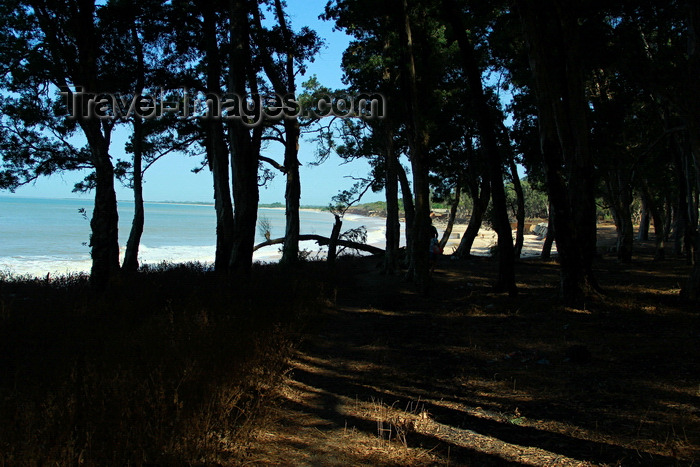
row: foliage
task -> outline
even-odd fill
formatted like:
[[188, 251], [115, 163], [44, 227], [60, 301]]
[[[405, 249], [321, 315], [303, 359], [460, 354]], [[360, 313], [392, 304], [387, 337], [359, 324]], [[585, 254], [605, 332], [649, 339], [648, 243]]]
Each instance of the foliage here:
[[[525, 219], [547, 219], [548, 215], [549, 205], [547, 194], [532, 187], [528, 180], [524, 179], [521, 183], [523, 190], [523, 196], [525, 203]], [[507, 183], [506, 189], [507, 202], [513, 217], [515, 217], [516, 209], [516, 196], [512, 183]]]
[[342, 218], [349, 208], [360, 201], [363, 195], [367, 192], [371, 185], [368, 181], [364, 180], [358, 181], [348, 190], [343, 190], [332, 197], [332, 202], [328, 207], [330, 212], [335, 215]]
[[[9, 0], [0, 4], [0, 31], [5, 39], [0, 49], [0, 189], [12, 190], [47, 175], [87, 169], [86, 178], [75, 187], [79, 191], [96, 189], [93, 258], [109, 276], [118, 257], [114, 177], [138, 191], [143, 173], [159, 158], [176, 151], [198, 156], [214, 173], [221, 248], [236, 248], [247, 256], [253, 236], [258, 183], [264, 184], [274, 173], [260, 162], [267, 162], [288, 177], [287, 208], [295, 213], [300, 194], [297, 156], [299, 131], [315, 138], [319, 163], [334, 153], [346, 161], [368, 159], [371, 169], [361, 189], [381, 190], [389, 180], [393, 198], [400, 167], [386, 161], [410, 159], [419, 216], [426, 217], [431, 194], [436, 208], [445, 209], [456, 186], [467, 195], [458, 215], [463, 217], [487, 187], [502, 212], [501, 177], [508, 172], [488, 163], [503, 158], [505, 170], [514, 162], [525, 168], [528, 180], [523, 183], [526, 217], [545, 218], [549, 207], [543, 193], [548, 192], [559, 222], [574, 229], [561, 235], [571, 241], [571, 249], [560, 242], [560, 251], [589, 271], [597, 203], [628, 235], [643, 194], [681, 253], [700, 265], [698, 225], [700, 95], [695, 78], [700, 72], [697, 25], [700, 11], [692, 2], [622, 2], [567, 4], [553, 0], [519, 2], [517, 8], [503, 1], [423, 0], [397, 3], [365, 0], [333, 0], [326, 5], [323, 17], [353, 37], [342, 61], [346, 89], [331, 90], [312, 75], [298, 88], [296, 82], [321, 48], [324, 40], [302, 24], [292, 30], [286, 4], [280, 0], [250, 2], [162, 1], [47, 1]], [[140, 92], [155, 93], [159, 86], [185, 86], [197, 92], [290, 93], [306, 111], [323, 95], [337, 104], [339, 94], [382, 93], [390, 110], [383, 120], [320, 118], [312, 113], [252, 128], [236, 122], [209, 119], [67, 118], [66, 104], [77, 84], [91, 88], [86, 93], [115, 92], [129, 100]], [[112, 137], [122, 124], [135, 125], [125, 148], [132, 160], [117, 160], [111, 152]], [[328, 209], [341, 215], [356, 203], [360, 188], [340, 193]], [[286, 151], [283, 165], [260, 154], [270, 140], [284, 143]], [[479, 129], [488, 120], [495, 121], [495, 143]], [[513, 210], [513, 192], [506, 186], [507, 205]], [[234, 213], [230, 197], [239, 197]], [[117, 117], [109, 103], [105, 113]], [[196, 116], [205, 117], [204, 105]]]
[[[538, 190], [533, 189], [528, 180], [521, 180], [523, 190], [525, 205], [525, 219], [548, 219], [548, 214], [549, 204], [546, 194]], [[516, 195], [512, 183], [505, 184], [507, 201], [510, 212], [511, 220], [515, 220], [517, 207], [516, 200]], [[484, 216], [484, 224], [491, 227], [493, 213], [491, 204], [490, 203]]]
[[[356, 243], [365, 244], [367, 241], [367, 230], [365, 226], [361, 226], [356, 228], [348, 230], [340, 234], [339, 238], [345, 240], [351, 241]], [[341, 247], [338, 251], [338, 256], [339, 256], [351, 248], [347, 247]], [[359, 252], [356, 250], [352, 250], [357, 254]]]
[[268, 217], [264, 216], [259, 216], [257, 221], [258, 233], [262, 236], [267, 240], [271, 240], [272, 222]]
[[[386, 201], [374, 201], [376, 202], [363, 203], [351, 206], [347, 211], [356, 214], [366, 216], [379, 216], [386, 217], [387, 205]], [[399, 216], [404, 215], [404, 210], [403, 199], [398, 199]]]

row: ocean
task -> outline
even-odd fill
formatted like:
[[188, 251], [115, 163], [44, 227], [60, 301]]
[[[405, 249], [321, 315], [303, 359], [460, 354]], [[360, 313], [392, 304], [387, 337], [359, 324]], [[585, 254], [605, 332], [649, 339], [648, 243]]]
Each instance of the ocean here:
[[[56, 275], [89, 271], [91, 265], [89, 243], [90, 228], [89, 224], [94, 202], [89, 199], [52, 199], [0, 196], [0, 273], [44, 277], [48, 274]], [[147, 202], [145, 206], [145, 224], [139, 255], [140, 264], [157, 264], [165, 261], [177, 263], [195, 261], [209, 264], [213, 263], [215, 251], [215, 212], [212, 204], [161, 203]], [[381, 218], [346, 215], [343, 224], [343, 230], [365, 226], [368, 233], [368, 243], [380, 247], [384, 246], [385, 220]], [[303, 209], [300, 215], [301, 233], [329, 236], [335, 219], [330, 213]], [[121, 254], [123, 254], [131, 225], [134, 205], [132, 201], [119, 201], [119, 238]], [[260, 208], [258, 218], [269, 219], [272, 238], [283, 237], [285, 228], [284, 209], [272, 209]], [[255, 253], [254, 261], [273, 262], [279, 260], [281, 244], [261, 248]], [[300, 247], [315, 253], [320, 249], [315, 242], [303, 242]], [[263, 236], [256, 230], [256, 244], [264, 241]]]

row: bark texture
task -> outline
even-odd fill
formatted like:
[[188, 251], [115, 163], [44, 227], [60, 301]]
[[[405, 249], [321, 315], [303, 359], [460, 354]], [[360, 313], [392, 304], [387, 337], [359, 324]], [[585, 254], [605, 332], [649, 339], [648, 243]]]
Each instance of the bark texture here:
[[[239, 275], [247, 276], [251, 270], [259, 197], [258, 172], [262, 125], [255, 125], [251, 128], [245, 121], [234, 119], [229, 128], [233, 190], [234, 211], [230, 265], [231, 271]], [[229, 88], [240, 96], [257, 95], [257, 72], [254, 68], [251, 52], [249, 16], [252, 8], [258, 8], [251, 2], [242, 2], [230, 0], [230, 57]], [[259, 107], [252, 112], [260, 111]]]
[[389, 274], [394, 274], [398, 269], [398, 259], [400, 239], [399, 207], [398, 202], [398, 161], [397, 156], [394, 150], [393, 139], [393, 133], [386, 123], [381, 130], [384, 138], [386, 175], [385, 176], [385, 193], [387, 206], [386, 229], [386, 248], [383, 269], [384, 273]]
[[561, 292], [564, 303], [575, 306], [581, 306], [598, 288], [592, 269], [592, 262], [596, 254], [596, 217], [594, 168], [588, 144], [589, 130], [586, 118], [587, 105], [583, 80], [578, 18], [569, 14], [565, 4], [558, 0], [518, 0], [517, 6], [527, 43], [533, 83], [538, 103], [541, 151], [543, 156], [547, 187], [552, 209], [555, 238], [560, 261]]

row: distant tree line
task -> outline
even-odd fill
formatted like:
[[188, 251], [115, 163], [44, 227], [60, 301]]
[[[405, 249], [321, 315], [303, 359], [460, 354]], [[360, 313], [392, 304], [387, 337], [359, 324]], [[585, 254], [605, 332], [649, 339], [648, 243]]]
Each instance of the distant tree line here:
[[[427, 291], [431, 196], [446, 200], [453, 220], [464, 196], [469, 198], [470, 224], [456, 255], [466, 256], [486, 212], [498, 238], [498, 273], [494, 290], [516, 294], [516, 261], [522, 248], [526, 212], [546, 213], [557, 247], [561, 269], [561, 296], [566, 303], [577, 304], [600, 290], [591, 264], [596, 256], [596, 216], [602, 205], [612, 213], [618, 233], [617, 254], [622, 262], [633, 259], [633, 204], [641, 206], [640, 238], [646, 238], [653, 222], [658, 259], [665, 257], [667, 241], [694, 266], [682, 293], [692, 300], [700, 297], [700, 237], [697, 224], [700, 192], [700, 94], [697, 26], [700, 22], [700, 5], [688, 0], [653, 1], [471, 0], [333, 0], [321, 15], [354, 38], [342, 57], [346, 90], [330, 90], [313, 78], [301, 83], [299, 79], [324, 42], [308, 27], [293, 27], [283, 0], [105, 0], [7, 0], [0, 5], [0, 28], [5, 39], [0, 49], [0, 154], [0, 188], [12, 189], [54, 172], [88, 169], [89, 175], [75, 189], [95, 191], [95, 204], [91, 220], [92, 282], [102, 288], [116, 275], [136, 271], [140, 238], [145, 221], [142, 184], [146, 171], [157, 160], [175, 151], [198, 155], [211, 174], [216, 214], [216, 272], [246, 276], [252, 264], [260, 186], [276, 174], [284, 176], [286, 223], [281, 264], [294, 269], [300, 258], [299, 206], [301, 190], [298, 151], [303, 139], [313, 139], [320, 164], [333, 152], [346, 160], [367, 158], [373, 171], [339, 199], [354, 199], [368, 189], [385, 190], [387, 219], [383, 271], [397, 274], [402, 262], [419, 288]], [[378, 92], [387, 99], [383, 118], [364, 118], [367, 108], [354, 108], [352, 118], [293, 115], [253, 125], [262, 100], [245, 106], [239, 119], [216, 118], [217, 95], [253, 96], [274, 94], [305, 107], [325, 97], [340, 109], [346, 96]], [[115, 181], [132, 186], [136, 208], [124, 261], [119, 265]], [[113, 159], [111, 144], [117, 125], [130, 129], [126, 162]], [[100, 93], [117, 93], [139, 111], [125, 114]], [[185, 107], [188, 97], [199, 101], [196, 118], [185, 118], [167, 109]], [[405, 217], [406, 255], [400, 255], [399, 200]], [[265, 155], [268, 144], [281, 144], [285, 154], [280, 162]], [[139, 100], [140, 95], [163, 96], [162, 100]], [[514, 243], [511, 228], [512, 218], [518, 223]], [[69, 107], [80, 110], [73, 119], [67, 115]], [[519, 167], [525, 168], [528, 180], [520, 180]], [[143, 118], [150, 109], [159, 118]]]

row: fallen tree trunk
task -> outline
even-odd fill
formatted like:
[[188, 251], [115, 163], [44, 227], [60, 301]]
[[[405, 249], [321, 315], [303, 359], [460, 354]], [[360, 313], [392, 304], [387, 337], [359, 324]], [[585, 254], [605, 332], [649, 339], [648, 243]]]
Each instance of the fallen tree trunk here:
[[[358, 250], [367, 252], [375, 255], [384, 254], [384, 250], [380, 248], [369, 245], [341, 239], [337, 239], [337, 245]], [[330, 242], [330, 238], [313, 234], [307, 234], [303, 235], [299, 235], [299, 241], [315, 241], [320, 245], [328, 245]], [[280, 238], [268, 240], [259, 244], [254, 247], [253, 252], [263, 247], [278, 244], [283, 244], [285, 239], [284, 237]]]

